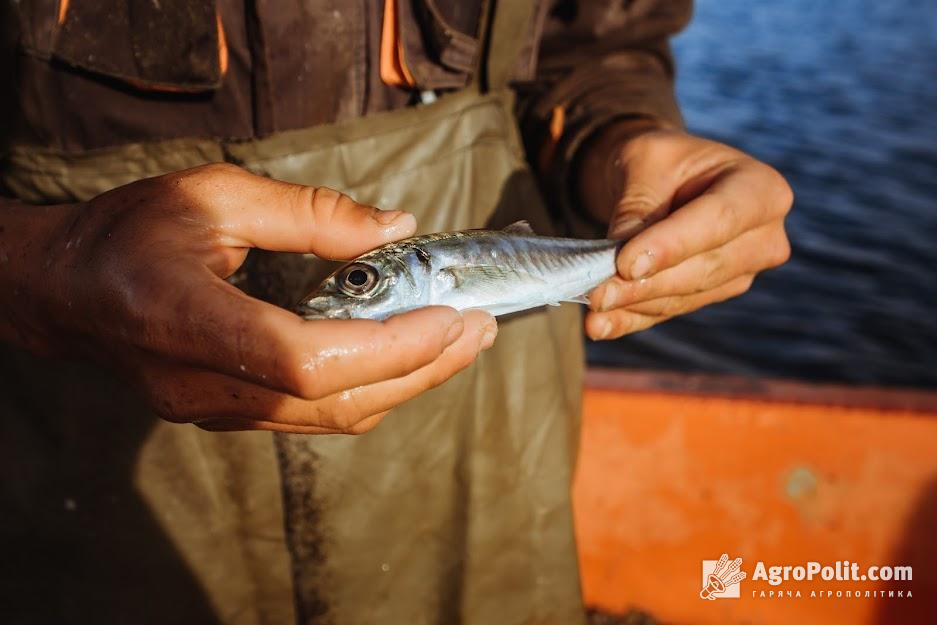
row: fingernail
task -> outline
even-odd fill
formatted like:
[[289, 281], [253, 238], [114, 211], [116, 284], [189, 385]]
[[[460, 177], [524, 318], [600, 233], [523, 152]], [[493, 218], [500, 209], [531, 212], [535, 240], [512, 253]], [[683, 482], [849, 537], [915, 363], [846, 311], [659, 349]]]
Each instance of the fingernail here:
[[654, 258], [653, 252], [649, 250], [644, 250], [633, 262], [631, 268], [631, 279], [638, 280], [648, 277], [653, 270]]
[[635, 217], [623, 217], [615, 220], [608, 232], [608, 238], [613, 239], [623, 239], [631, 236], [643, 229], [644, 223], [642, 219]]
[[375, 221], [382, 225], [390, 225], [404, 218], [415, 219], [412, 214], [404, 211], [396, 210], [381, 210], [379, 209], [372, 214]]
[[490, 322], [485, 327], [480, 342], [480, 352], [489, 349], [493, 344], [498, 333], [498, 327], [496, 322]]
[[446, 346], [450, 345], [456, 341], [462, 334], [464, 330], [464, 320], [460, 317], [448, 329], [444, 340]]
[[599, 312], [605, 312], [615, 307], [618, 301], [619, 289], [615, 284], [611, 283], [607, 285], [599, 307]]
[[606, 338], [611, 335], [612, 329], [612, 325], [610, 320], [606, 319], [602, 319], [599, 323], [595, 336], [596, 340], [601, 340]]

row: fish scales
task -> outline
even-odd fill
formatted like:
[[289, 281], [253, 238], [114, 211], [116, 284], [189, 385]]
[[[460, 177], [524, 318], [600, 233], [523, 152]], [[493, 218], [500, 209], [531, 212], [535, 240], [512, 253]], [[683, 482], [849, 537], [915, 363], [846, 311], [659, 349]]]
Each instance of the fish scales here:
[[448, 305], [460, 310], [475, 308], [501, 315], [566, 301], [580, 301], [599, 284], [615, 274], [615, 258], [622, 242], [607, 240], [587, 240], [536, 236], [525, 222], [518, 222], [501, 231], [473, 230], [423, 235], [385, 245], [363, 255], [337, 270], [298, 305], [297, 312], [306, 318], [380, 319], [428, 305]]

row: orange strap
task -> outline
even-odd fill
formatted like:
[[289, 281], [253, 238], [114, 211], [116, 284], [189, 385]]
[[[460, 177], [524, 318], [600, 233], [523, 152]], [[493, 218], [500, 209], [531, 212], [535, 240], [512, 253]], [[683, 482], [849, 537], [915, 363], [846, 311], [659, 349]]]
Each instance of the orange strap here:
[[221, 76], [225, 76], [228, 68], [228, 58], [229, 56], [225, 33], [219, 9], [216, 13], [218, 36], [219, 60], [219, 64]]
[[397, 0], [385, 0], [380, 51], [380, 75], [383, 82], [391, 86], [416, 87], [416, 82], [406, 65], [397, 16]]
[[549, 133], [540, 150], [538, 162], [540, 172], [548, 172], [553, 161], [557, 147], [565, 129], [565, 122], [566, 114], [565, 109], [561, 106], [555, 106], [551, 112], [551, 117], [549, 125]]

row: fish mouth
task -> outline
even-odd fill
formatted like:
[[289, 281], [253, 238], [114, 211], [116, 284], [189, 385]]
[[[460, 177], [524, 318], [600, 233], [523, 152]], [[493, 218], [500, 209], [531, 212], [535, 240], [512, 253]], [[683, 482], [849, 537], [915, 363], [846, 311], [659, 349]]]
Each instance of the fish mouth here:
[[295, 310], [297, 314], [307, 320], [351, 319], [350, 311], [340, 308], [332, 307], [323, 302], [306, 302], [298, 305]]

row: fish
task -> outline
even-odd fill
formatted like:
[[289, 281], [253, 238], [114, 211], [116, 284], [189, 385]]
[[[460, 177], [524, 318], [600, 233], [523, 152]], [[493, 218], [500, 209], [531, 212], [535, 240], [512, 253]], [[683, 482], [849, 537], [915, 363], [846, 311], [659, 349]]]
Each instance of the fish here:
[[296, 312], [306, 319], [369, 319], [378, 320], [426, 306], [443, 305], [460, 310], [481, 309], [498, 316], [565, 302], [588, 303], [588, 292], [617, 273], [615, 260], [623, 241], [591, 240], [538, 236], [526, 221], [519, 221], [501, 230], [467, 230], [421, 235], [383, 245], [354, 259], [335, 271], [297, 305]]

